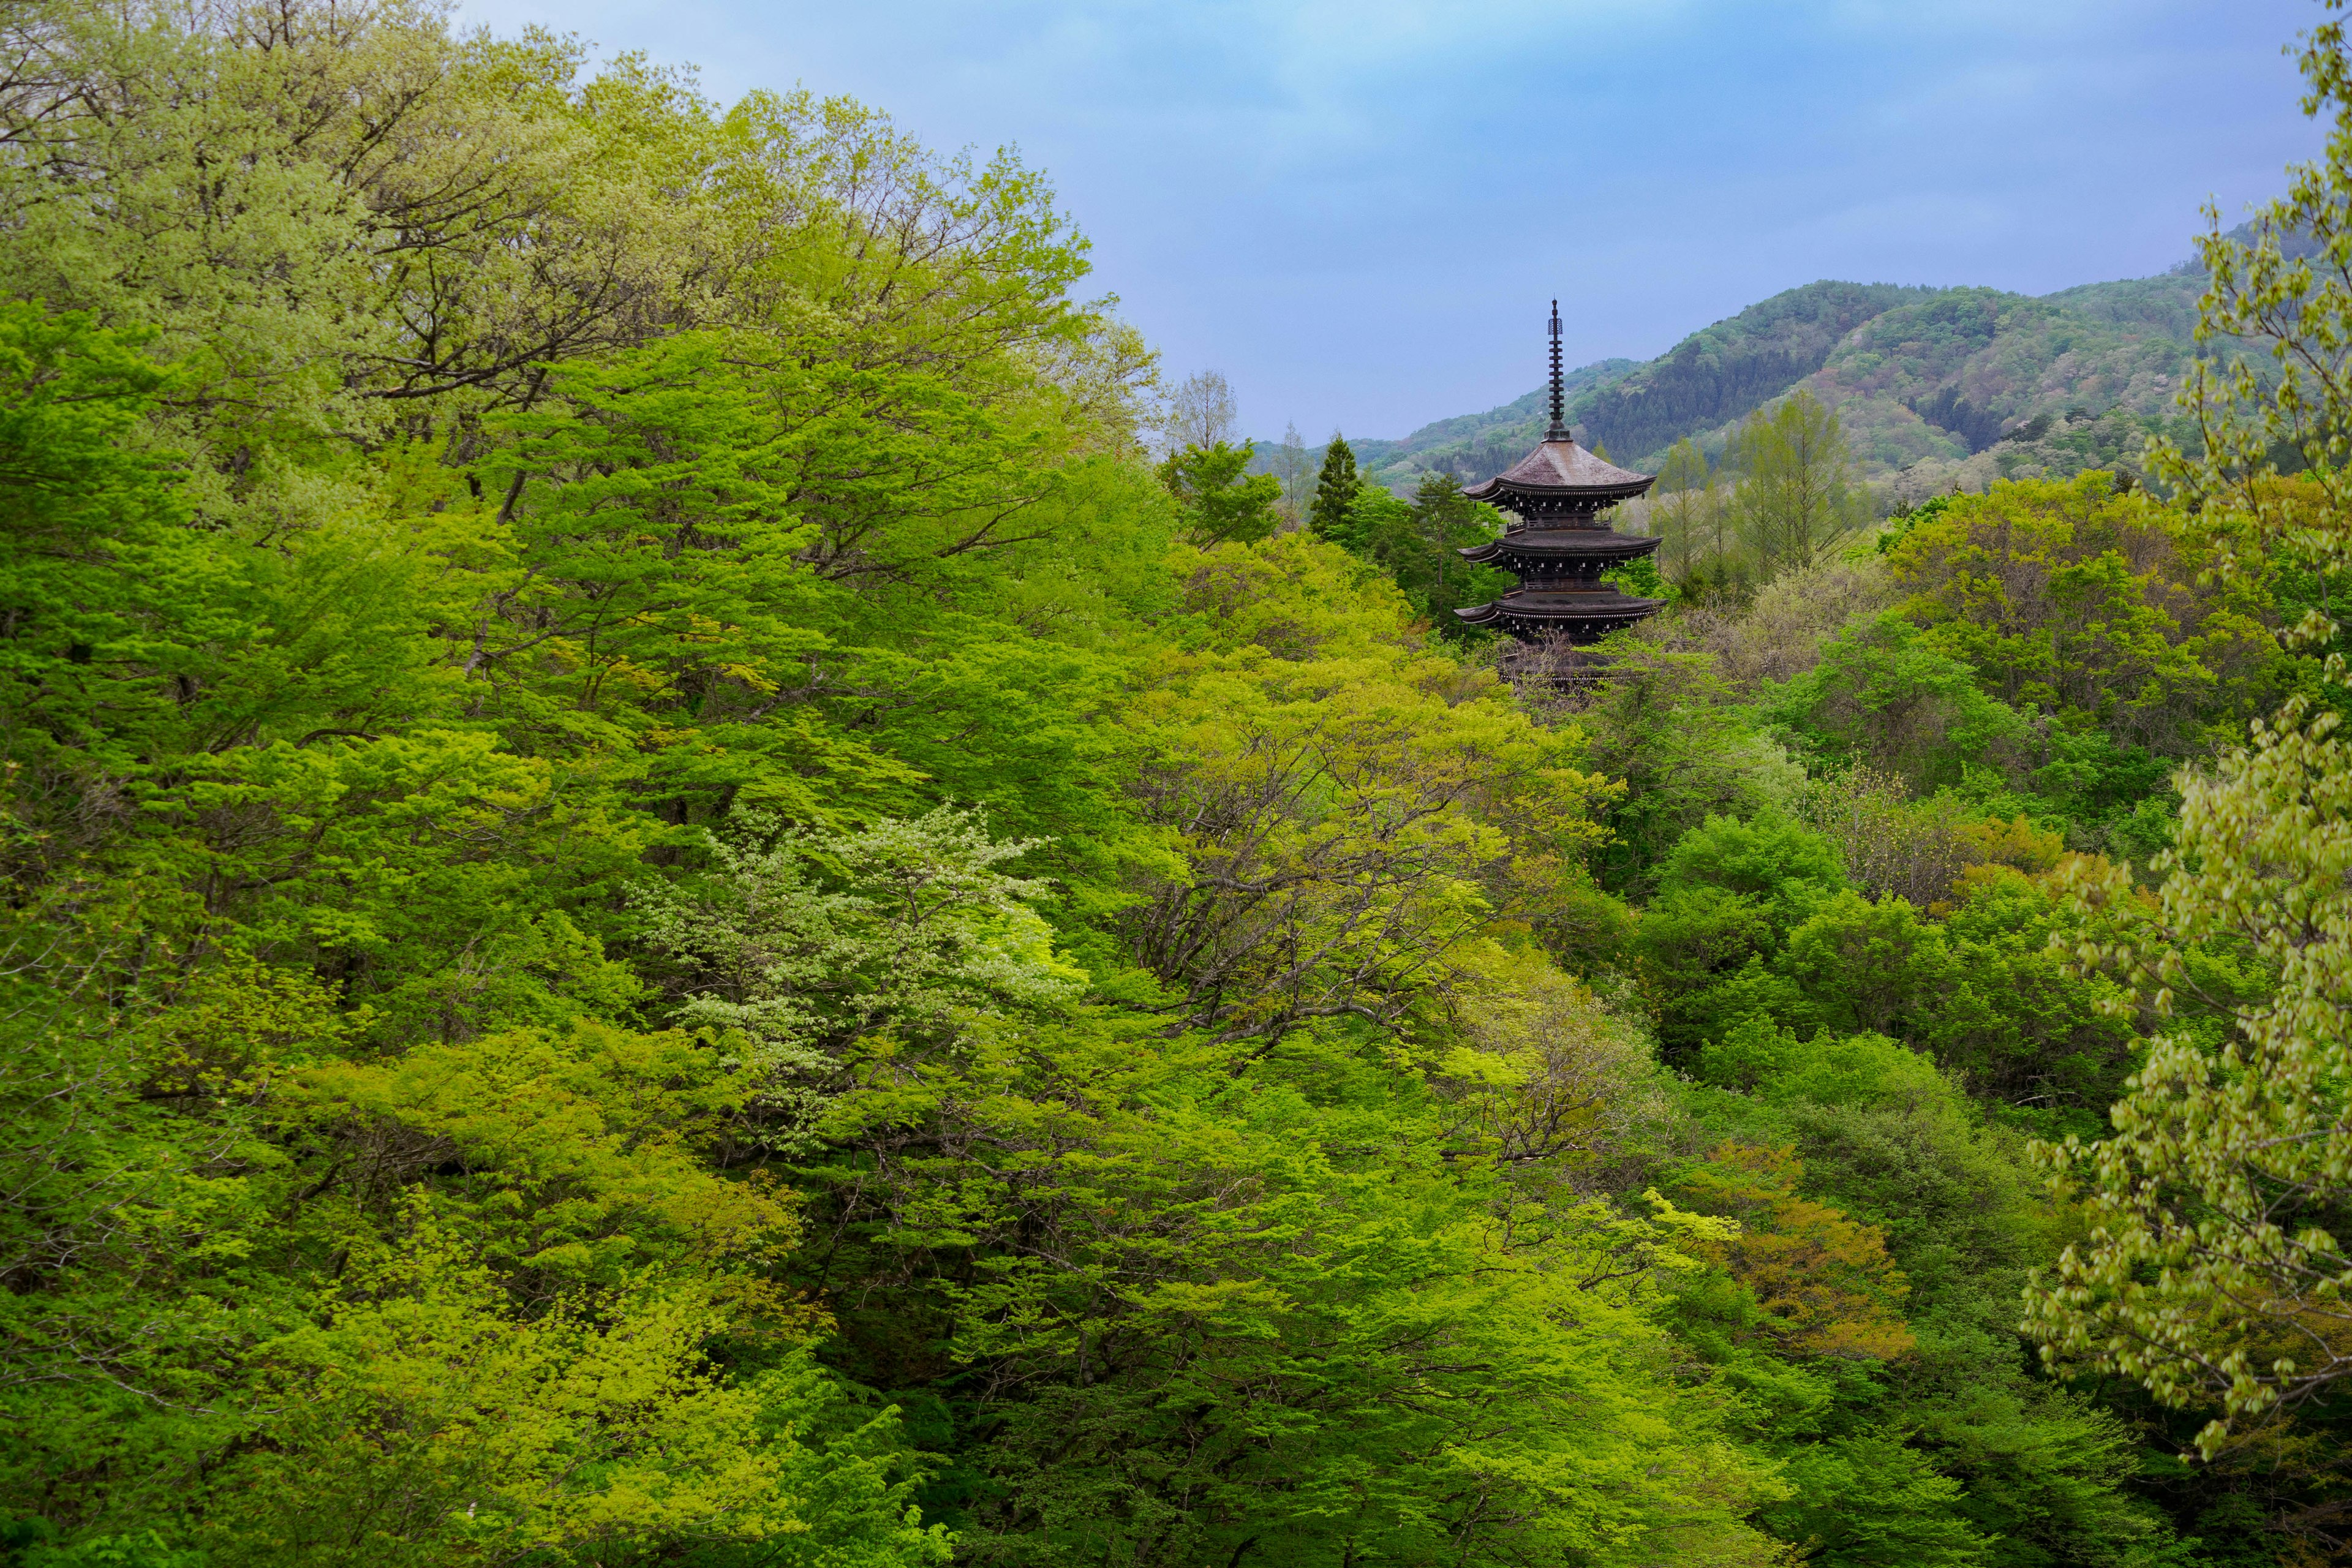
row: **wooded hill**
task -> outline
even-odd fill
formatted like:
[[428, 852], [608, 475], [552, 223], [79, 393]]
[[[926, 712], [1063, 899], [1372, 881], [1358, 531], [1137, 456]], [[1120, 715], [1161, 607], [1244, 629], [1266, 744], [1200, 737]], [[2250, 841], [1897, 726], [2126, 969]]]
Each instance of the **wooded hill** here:
[[[1836, 411], [1862, 472], [1880, 478], [1924, 462], [1941, 478], [1999, 445], [2010, 447], [1976, 465], [1974, 478], [2066, 475], [2124, 458], [2165, 420], [2188, 361], [2205, 272], [2192, 261], [2154, 277], [2082, 285], [2038, 298], [1978, 287], [1940, 289], [1824, 280], [1785, 291], [1691, 334], [1652, 362], [1608, 359], [1579, 368], [1570, 378], [1570, 413], [1580, 439], [1601, 444], [1617, 459], [1654, 472], [1672, 443], [1687, 437], [1718, 458], [1734, 424], [1750, 411], [1804, 385]], [[1450, 471], [1468, 484], [1500, 471], [1541, 437], [1545, 394], [1541, 388], [1495, 410], [1433, 421], [1400, 440], [1357, 440], [1359, 460], [1374, 481], [1402, 489], [1429, 469]]]

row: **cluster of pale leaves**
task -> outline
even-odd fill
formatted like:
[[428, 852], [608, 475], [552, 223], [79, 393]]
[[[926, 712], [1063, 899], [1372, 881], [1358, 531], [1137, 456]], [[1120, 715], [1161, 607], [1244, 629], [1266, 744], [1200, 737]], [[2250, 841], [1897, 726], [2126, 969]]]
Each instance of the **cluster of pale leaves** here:
[[[2179, 838], [2153, 909], [2133, 889], [2127, 868], [2084, 865], [2075, 875], [2077, 963], [2139, 977], [2139, 1003], [2168, 1021], [2113, 1114], [2114, 1136], [2043, 1152], [2088, 1211], [2090, 1237], [2064, 1252], [2053, 1280], [2029, 1297], [2029, 1325], [2053, 1361], [2082, 1362], [2133, 1376], [2167, 1402], [2220, 1406], [2200, 1442], [2210, 1453], [2239, 1419], [2291, 1406], [2352, 1373], [2352, 1249], [2338, 1234], [2352, 1208], [2352, 1135], [2346, 1094], [2352, 1074], [2352, 769], [2335, 716], [2289, 712], [2208, 776], [2185, 778]], [[2243, 972], [2190, 962], [2197, 952], [2236, 953], [2263, 980], [2250, 1001], [2226, 983]], [[2185, 1026], [2193, 1014], [2221, 1016], [2225, 1034]]]
[[[2113, 1112], [2113, 1137], [2041, 1150], [2059, 1187], [2084, 1205], [2090, 1231], [2028, 1295], [2026, 1326], [2052, 1363], [2127, 1374], [2166, 1403], [2216, 1411], [2198, 1441], [2207, 1455], [2352, 1376], [2352, 761], [2334, 715], [2298, 700], [2207, 773], [2185, 772], [2177, 845], [2154, 868], [2164, 879], [2153, 900], [2134, 889], [2127, 868], [2086, 864], [2073, 870], [2075, 961], [2138, 983], [2128, 1000], [2160, 1020], [2147, 1061]], [[2352, 564], [2345, 479], [2352, 470], [2352, 59], [2340, 22], [2331, 21], [2307, 37], [2305, 111], [2334, 121], [2326, 157], [2294, 172], [2289, 194], [2261, 215], [2252, 244], [2214, 234], [2200, 244], [2211, 280], [2199, 334], [2259, 350], [2200, 363], [2180, 400], [2202, 429], [2200, 455], [2151, 443], [2150, 472], [2232, 546], [2226, 572], [2287, 562], [2325, 579]], [[2325, 648], [2340, 628], [2321, 607], [2284, 631], [2287, 641]], [[2275, 455], [2292, 449], [2303, 459], [2296, 483], [2280, 482]], [[2340, 655], [2322, 661], [2329, 682], [2347, 678]]]
[[1057, 1005], [1077, 995], [1086, 976], [1054, 954], [1050, 930], [1032, 906], [1045, 886], [999, 868], [1038, 847], [1038, 840], [994, 840], [978, 814], [943, 807], [918, 819], [886, 819], [862, 830], [837, 834], [785, 826], [769, 812], [738, 809], [720, 831], [705, 834], [709, 871], [687, 881], [645, 881], [631, 891], [649, 946], [674, 965], [677, 1023], [728, 1043], [738, 1068], [753, 1074], [782, 1142], [806, 1146], [825, 1105], [848, 1085], [847, 1071], [874, 1054], [951, 1048], [973, 1023], [1008, 1009]]

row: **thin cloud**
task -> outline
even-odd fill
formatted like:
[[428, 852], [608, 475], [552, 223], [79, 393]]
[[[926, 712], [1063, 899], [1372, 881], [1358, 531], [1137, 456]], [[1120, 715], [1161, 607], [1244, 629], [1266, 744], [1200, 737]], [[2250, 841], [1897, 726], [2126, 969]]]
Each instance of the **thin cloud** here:
[[1179, 374], [1214, 365], [1231, 375], [1248, 427], [1400, 433], [1430, 419], [1504, 402], [1534, 385], [1540, 363], [1528, 301], [1573, 296], [1572, 355], [1643, 355], [1778, 289], [1826, 276], [2046, 289], [2157, 270], [2183, 256], [2209, 194], [2233, 214], [2280, 187], [2283, 165], [2318, 148], [2282, 47], [2321, 16], [2307, 0], [1496, 0], [1443, 6], [1397, 0], [871, 1], [858, 7], [772, 0], [475, 0], [462, 14], [503, 28], [538, 21], [702, 68], [714, 92], [799, 83], [867, 99], [935, 145], [1020, 146], [1096, 241], [1097, 286], [1115, 290]]

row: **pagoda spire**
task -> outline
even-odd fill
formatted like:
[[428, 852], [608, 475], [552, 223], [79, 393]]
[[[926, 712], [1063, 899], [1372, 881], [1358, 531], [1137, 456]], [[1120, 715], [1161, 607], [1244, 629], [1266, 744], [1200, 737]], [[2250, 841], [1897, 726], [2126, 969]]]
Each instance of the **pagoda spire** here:
[[1557, 299], [1552, 301], [1549, 326], [1550, 369], [1550, 423], [1546, 440], [1566, 440], [1573, 438], [1564, 421], [1564, 384], [1562, 363], [1562, 335]]
[[1520, 579], [1517, 586], [1488, 604], [1455, 609], [1458, 618], [1532, 642], [1559, 638], [1580, 646], [1637, 623], [1663, 608], [1665, 601], [1626, 595], [1608, 575], [1656, 551], [1659, 538], [1614, 532], [1601, 516], [1608, 509], [1648, 492], [1654, 477], [1616, 467], [1576, 444], [1566, 419], [1560, 323], [1556, 299], [1548, 325], [1550, 353], [1550, 427], [1542, 444], [1510, 468], [1461, 493], [1516, 515], [1499, 538], [1459, 552], [1468, 561], [1509, 572]]

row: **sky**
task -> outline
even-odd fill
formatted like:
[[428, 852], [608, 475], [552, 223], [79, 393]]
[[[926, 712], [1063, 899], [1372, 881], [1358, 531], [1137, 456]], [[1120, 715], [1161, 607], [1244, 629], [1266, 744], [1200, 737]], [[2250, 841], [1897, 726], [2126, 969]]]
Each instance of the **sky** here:
[[1548, 302], [1561, 300], [1569, 363], [1658, 355], [1685, 335], [1781, 290], [1820, 279], [1991, 286], [2030, 293], [2159, 271], [2187, 256], [2210, 199], [2233, 225], [2322, 146], [2285, 47], [2323, 15], [2312, 0], [461, 0], [459, 17], [503, 31], [535, 23], [698, 69], [713, 97], [793, 86], [860, 98], [940, 149], [1010, 147], [1046, 174], [1093, 247], [1092, 292], [1107, 293], [1160, 351], [1169, 380], [1213, 368], [1230, 378], [1249, 435], [1399, 437], [1431, 420], [1507, 403], [1542, 380]]

